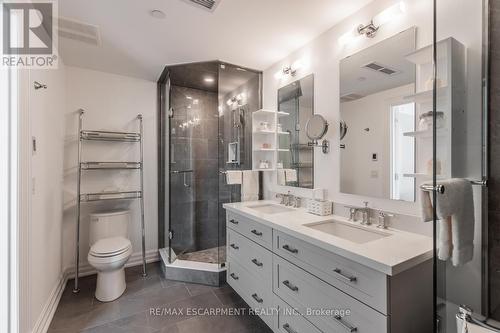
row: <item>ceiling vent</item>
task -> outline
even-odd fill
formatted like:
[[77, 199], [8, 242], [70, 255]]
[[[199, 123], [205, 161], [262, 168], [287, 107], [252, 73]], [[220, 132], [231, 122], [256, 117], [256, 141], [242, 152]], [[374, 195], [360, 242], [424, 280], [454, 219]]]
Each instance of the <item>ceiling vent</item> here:
[[97, 26], [92, 25], [79, 22], [65, 18], [60, 17], [58, 20], [57, 30], [59, 37], [65, 38], [97, 46], [101, 45], [101, 41], [99, 29]]
[[340, 97], [340, 101], [341, 103], [348, 102], [360, 99], [366, 96], [363, 95], [354, 93], [350, 93], [352, 94], [347, 94]]
[[381, 73], [392, 76], [400, 72], [400, 71], [397, 70], [381, 64], [380, 63], [372, 62], [363, 66], [363, 68], [366, 68]]
[[189, 3], [199, 8], [201, 8], [211, 12], [213, 12], [216, 8], [220, 2], [222, 0], [182, 0]]

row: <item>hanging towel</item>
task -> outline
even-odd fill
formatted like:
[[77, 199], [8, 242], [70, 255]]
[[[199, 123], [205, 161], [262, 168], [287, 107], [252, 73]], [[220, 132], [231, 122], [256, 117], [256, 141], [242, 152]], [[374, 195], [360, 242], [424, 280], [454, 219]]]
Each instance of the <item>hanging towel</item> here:
[[242, 176], [241, 197], [241, 201], [255, 201], [259, 200], [259, 177], [257, 171], [248, 170], [244, 170]]
[[[451, 258], [453, 266], [459, 266], [471, 261], [473, 256], [474, 238], [474, 207], [472, 191], [472, 186], [469, 180], [463, 179], [447, 179], [437, 183], [444, 186], [445, 190], [443, 194], [439, 193], [437, 197], [436, 209], [437, 215], [437, 246], [438, 258], [445, 261]], [[433, 212], [432, 193], [428, 191], [421, 191], [421, 198], [422, 216], [425, 223], [433, 220]]]
[[286, 180], [285, 169], [277, 169], [277, 184], [281, 186], [286, 186]]
[[228, 185], [237, 184], [242, 184], [242, 172], [239, 170], [230, 170], [226, 171], [226, 182]]
[[298, 179], [297, 174], [297, 170], [295, 169], [285, 169], [285, 172], [286, 182], [297, 182]]

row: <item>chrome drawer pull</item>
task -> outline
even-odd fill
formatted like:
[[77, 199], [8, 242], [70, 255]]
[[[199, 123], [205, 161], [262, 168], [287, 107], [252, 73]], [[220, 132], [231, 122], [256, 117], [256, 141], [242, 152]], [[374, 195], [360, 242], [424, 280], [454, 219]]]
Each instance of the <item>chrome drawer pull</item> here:
[[297, 333], [297, 331], [293, 330], [287, 322], [286, 324], [285, 324], [282, 326], [285, 331], [289, 333]]
[[285, 244], [287, 245], [283, 245], [283, 249], [284, 249], [292, 253], [297, 254], [298, 252], [298, 250], [294, 248], [291, 248], [289, 245]]
[[345, 280], [349, 282], [356, 282], [357, 280], [358, 279], [354, 276], [348, 276], [342, 273], [341, 269], [335, 268], [333, 271], [340, 277]]
[[260, 232], [258, 231], [254, 229], [250, 231], [252, 232], [252, 233], [258, 236], [262, 236], [262, 232]]
[[233, 244], [230, 245], [233, 249], [238, 250], [239, 248], [239, 246], [238, 246], [233, 243]]
[[336, 315], [335, 317], [334, 315], [335, 320], [340, 324], [349, 332], [357, 332], [357, 327], [354, 327], [347, 323], [343, 321], [342, 317], [340, 315]]
[[240, 278], [234, 274], [236, 273], [231, 273], [230, 275], [234, 280], [238, 280]]
[[234, 219], [231, 219], [229, 222], [233, 224], [237, 225], [239, 222]]
[[252, 264], [253, 262], [256, 266], [261, 267], [263, 266], [263, 263], [260, 262], [256, 259], [252, 259]]
[[293, 285], [287, 280], [283, 281], [282, 283], [291, 290], [295, 292], [296, 292], [300, 289], [298, 287]]
[[257, 296], [259, 295], [255, 294], [252, 294], [251, 296], [259, 303], [263, 303], [263, 299]]

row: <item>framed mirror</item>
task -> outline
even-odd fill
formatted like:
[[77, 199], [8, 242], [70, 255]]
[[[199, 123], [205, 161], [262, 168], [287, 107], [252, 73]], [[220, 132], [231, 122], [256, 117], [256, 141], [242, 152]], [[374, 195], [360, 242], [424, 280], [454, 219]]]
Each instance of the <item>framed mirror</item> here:
[[416, 154], [415, 137], [410, 135], [416, 129], [416, 107], [412, 97], [415, 92], [415, 65], [405, 57], [416, 49], [416, 28], [411, 28], [348, 57], [340, 61], [340, 192], [344, 193], [406, 201], [415, 201], [415, 166]]
[[312, 74], [305, 77], [279, 89], [278, 92], [278, 109], [281, 113], [278, 122], [278, 150], [277, 179], [278, 185], [299, 187], [306, 188], [314, 188], [314, 147], [308, 144], [311, 140], [306, 133], [306, 125], [308, 121], [314, 114], [314, 76]]

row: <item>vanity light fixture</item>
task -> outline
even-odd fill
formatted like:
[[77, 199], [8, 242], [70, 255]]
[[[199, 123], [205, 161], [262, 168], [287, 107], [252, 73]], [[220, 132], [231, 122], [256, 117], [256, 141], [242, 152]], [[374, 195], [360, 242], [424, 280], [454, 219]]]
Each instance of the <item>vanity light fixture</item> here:
[[369, 24], [365, 25], [362, 24], [358, 26], [357, 30], [360, 35], [364, 35], [369, 38], [373, 38], [381, 26], [396, 18], [400, 16], [406, 12], [405, 2], [401, 1], [389, 7], [375, 16], [370, 22]]
[[304, 60], [300, 59], [289, 65], [284, 66], [281, 70], [275, 73], [274, 77], [278, 80], [282, 78], [282, 77], [286, 75], [291, 75], [289, 76], [294, 77], [297, 73], [297, 71], [303, 67], [304, 67], [303, 61]]

